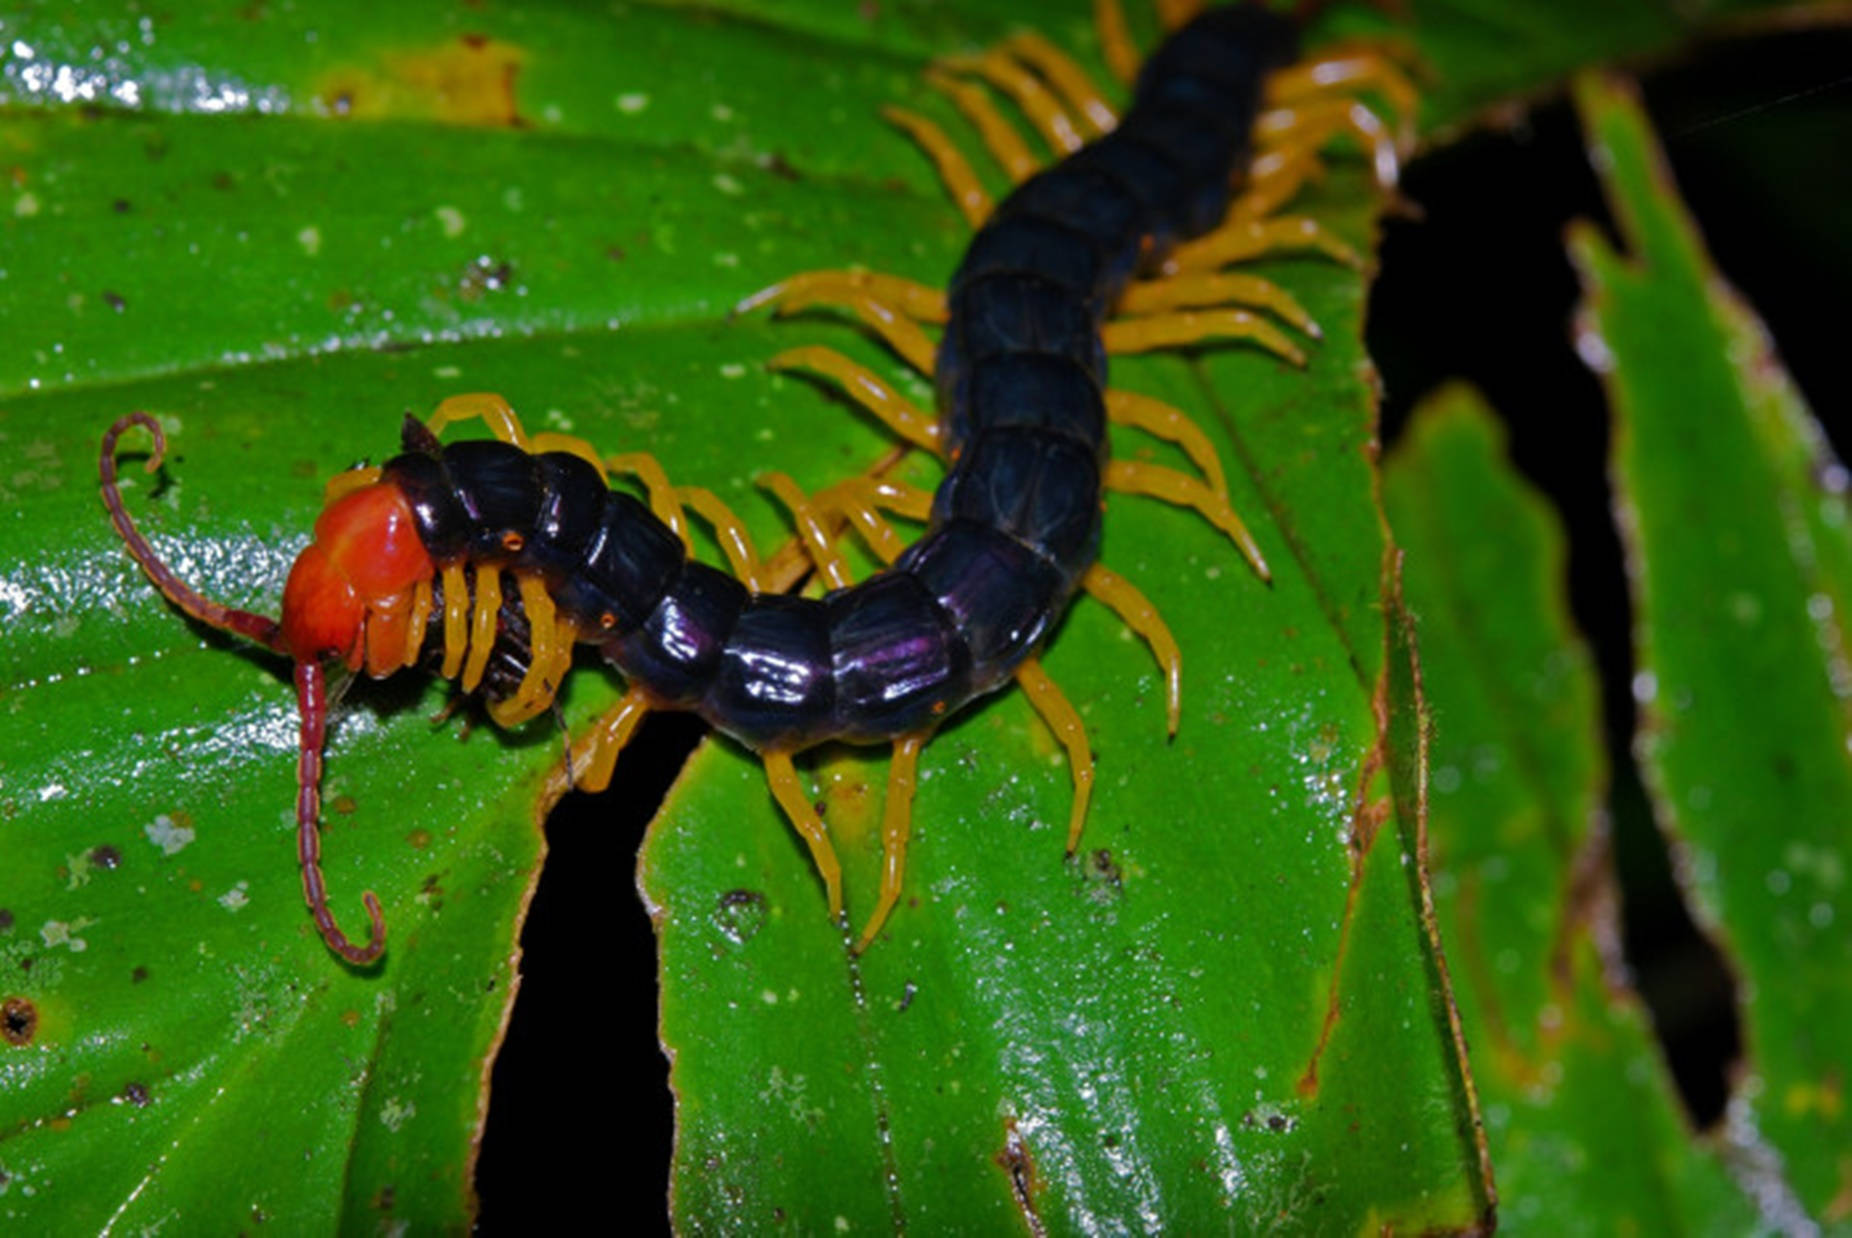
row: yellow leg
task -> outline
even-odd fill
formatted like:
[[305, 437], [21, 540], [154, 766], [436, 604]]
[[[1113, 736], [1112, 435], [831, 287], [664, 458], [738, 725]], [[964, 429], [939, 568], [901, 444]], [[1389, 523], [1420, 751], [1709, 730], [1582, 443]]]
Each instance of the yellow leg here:
[[1270, 573], [1258, 546], [1239, 517], [1225, 500], [1198, 479], [1165, 467], [1138, 462], [1111, 460], [1106, 468], [1105, 486], [1108, 490], [1145, 495], [1173, 504], [1192, 508], [1232, 540], [1262, 580], [1270, 580]]
[[501, 602], [500, 571], [494, 568], [478, 567], [474, 574], [475, 602], [470, 631], [470, 648], [464, 663], [460, 684], [464, 692], [474, 692], [479, 685], [490, 655], [498, 627], [498, 619]]
[[865, 293], [851, 290], [830, 290], [830, 295], [823, 295], [813, 290], [791, 292], [781, 302], [777, 313], [784, 315], [817, 305], [830, 305], [848, 310], [861, 322], [872, 329], [907, 362], [925, 376], [933, 373], [935, 345], [917, 324], [903, 313]]
[[606, 469], [598, 449], [582, 438], [555, 432], [544, 432], [532, 436], [529, 450], [536, 454], [547, 452], [563, 452], [577, 456], [594, 466], [602, 479], [606, 474]]
[[563, 615], [556, 614], [556, 628], [553, 663], [544, 680], [546, 695], [539, 708], [549, 708], [571, 670], [574, 653], [580, 634], [579, 626]]
[[545, 432], [531, 437], [526, 433], [513, 409], [501, 395], [490, 393], [471, 393], [447, 398], [441, 402], [426, 425], [435, 437], [448, 425], [476, 418], [482, 419], [496, 438], [530, 452], [563, 451], [579, 456], [598, 468], [602, 477], [605, 471], [597, 450], [583, 439], [555, 432]]
[[781, 352], [766, 363], [774, 371], [799, 370], [813, 372], [834, 379], [851, 399], [876, 417], [904, 440], [935, 454], [940, 452], [940, 427], [936, 418], [899, 395], [875, 373], [838, 352], [819, 346], [805, 346]]
[[1030, 658], [1018, 666], [1015, 676], [1038, 714], [1067, 750], [1073, 782], [1074, 793], [1066, 849], [1069, 856], [1075, 852], [1083, 829], [1094, 779], [1094, 762], [1083, 721], [1058, 687], [1042, 668], [1038, 659]]
[[441, 571], [445, 602], [444, 629], [445, 654], [440, 674], [445, 679], [455, 678], [461, 671], [468, 648], [469, 594], [464, 569], [460, 562], [445, 566]]
[[1263, 220], [1236, 217], [1202, 238], [1180, 246], [1172, 252], [1162, 266], [1163, 275], [1173, 275], [1182, 272], [1214, 270], [1239, 261], [1274, 252], [1314, 249], [1345, 265], [1361, 268], [1364, 263], [1354, 249], [1308, 217], [1285, 217]]
[[1042, 75], [1095, 136], [1109, 132], [1119, 123], [1116, 110], [1104, 97], [1088, 75], [1071, 57], [1042, 36], [1032, 31], [1021, 31], [1007, 38], [1002, 46]]
[[882, 110], [882, 117], [904, 132], [933, 160], [941, 181], [974, 230], [982, 225], [993, 209], [993, 201], [963, 155], [939, 126], [932, 121], [911, 111], [891, 106]]
[[760, 478], [759, 483], [772, 491], [790, 510], [807, 552], [827, 586], [832, 589], [845, 589], [853, 582], [845, 560], [835, 547], [808, 498], [787, 474], [773, 471]]
[[1251, 160], [1247, 184], [1229, 207], [1227, 221], [1258, 221], [1270, 216], [1295, 197], [1307, 183], [1322, 176], [1324, 169], [1316, 150], [1288, 146], [1261, 153]]
[[1180, 310], [1147, 317], [1118, 319], [1102, 327], [1102, 341], [1108, 354], [1138, 353], [1172, 348], [1221, 339], [1248, 339], [1294, 365], [1305, 365], [1305, 355], [1278, 330], [1258, 315], [1239, 309], [1213, 309], [1200, 311]]
[[989, 98], [981, 89], [941, 71], [929, 69], [925, 75], [927, 85], [947, 97], [957, 109], [977, 130], [985, 146], [1011, 181], [1019, 183], [1039, 169], [1040, 162], [1020, 136], [1001, 115]]
[[469, 393], [446, 398], [439, 404], [426, 425], [434, 436], [439, 435], [447, 425], [480, 417], [497, 438], [526, 450], [529, 446], [527, 437], [515, 412], [504, 398], [495, 393]]
[[764, 572], [762, 562], [744, 525], [733, 511], [712, 491], [698, 487], [679, 487], [677, 493], [680, 502], [697, 512], [712, 528], [735, 576], [753, 593], [768, 593], [777, 591]]
[[650, 708], [646, 692], [634, 685], [614, 706], [601, 717], [572, 749], [570, 783], [565, 770], [558, 771], [550, 781], [549, 791], [556, 796], [575, 786], [593, 794], [603, 790], [609, 785], [619, 755]]
[[916, 789], [918, 754], [929, 737], [926, 733], [898, 738], [894, 743], [883, 817], [883, 869], [877, 904], [862, 930], [855, 947], [858, 953], [866, 949], [886, 922], [903, 889], [905, 861], [910, 831], [911, 808]]
[[417, 582], [414, 588], [413, 604], [407, 631], [401, 668], [410, 668], [416, 664], [421, 653], [433, 607], [433, 589], [431, 580], [427, 578]]
[[1142, 58], [1129, 34], [1123, 9], [1119, 0], [1093, 0], [1094, 19], [1103, 57], [1113, 75], [1124, 85], [1132, 84], [1137, 74]]
[[406, 641], [416, 597], [415, 588], [409, 586], [387, 597], [369, 599], [361, 632], [364, 651], [362, 663], [368, 675], [374, 678], [383, 678], [401, 669]]
[[324, 489], [324, 506], [332, 505], [341, 498], [354, 491], [377, 482], [381, 475], [381, 469], [375, 466], [349, 469], [337, 474], [328, 481]]
[[1393, 188], [1399, 178], [1399, 158], [1395, 142], [1375, 113], [1359, 102], [1351, 99], [1309, 100], [1263, 113], [1256, 121], [1255, 138], [1261, 149], [1320, 149], [1339, 132], [1349, 132], [1371, 156], [1375, 178], [1381, 188]]
[[1201, 0], [1155, 0], [1155, 6], [1161, 23], [1166, 31], [1174, 31], [1196, 16], [1203, 6]]
[[637, 477], [644, 484], [652, 512], [681, 540], [687, 553], [693, 557], [693, 543], [676, 491], [659, 462], [649, 453], [623, 453], [606, 457], [605, 462], [612, 471]]
[[1296, 300], [1276, 284], [1256, 276], [1229, 272], [1193, 272], [1133, 284], [1128, 287], [1115, 308], [1117, 314], [1134, 316], [1149, 315], [1180, 308], [1209, 307], [1232, 304], [1267, 309], [1313, 338], [1321, 338], [1320, 329]]
[[[500, 727], [512, 728], [543, 712], [553, 700], [561, 680], [561, 662], [569, 664], [572, 627], [559, 622], [555, 607], [543, 581], [534, 573], [516, 572], [515, 578], [530, 629], [530, 664], [514, 695], [489, 705], [490, 718]], [[568, 642], [563, 660], [560, 642], [563, 636]]]
[[1124, 390], [1110, 389], [1105, 394], [1106, 411], [1111, 422], [1136, 428], [1180, 447], [1204, 474], [1210, 489], [1223, 500], [1227, 500], [1226, 480], [1218, 454], [1206, 435], [1194, 421], [1174, 407], [1150, 397]]
[[940, 63], [952, 71], [972, 74], [991, 84], [1014, 102], [1057, 155], [1070, 154], [1080, 149], [1085, 141], [1076, 124], [1045, 85], [1002, 51], [994, 49], [975, 56], [948, 58]]
[[929, 515], [933, 498], [929, 492], [904, 484], [883, 479], [851, 477], [811, 496], [812, 507], [820, 511], [833, 510], [841, 513], [858, 532], [870, 550], [886, 563], [892, 564], [905, 550], [905, 544], [880, 513], [881, 509], [897, 512], [905, 518], [924, 521]]
[[1405, 150], [1412, 145], [1418, 102], [1417, 92], [1400, 67], [1379, 48], [1352, 44], [1342, 44], [1322, 49], [1320, 58], [1275, 73], [1268, 79], [1266, 97], [1269, 104], [1291, 103], [1336, 91], [1348, 93], [1374, 91], [1387, 101], [1397, 117], [1398, 143]]
[[819, 875], [825, 883], [830, 917], [834, 919], [841, 915], [842, 907], [840, 866], [824, 825], [811, 803], [795, 771], [790, 754], [779, 752], [764, 752], [761, 757], [771, 791], [790, 822], [808, 846]]
[[1166, 684], [1167, 718], [1168, 733], [1173, 739], [1179, 729], [1181, 686], [1181, 650], [1156, 607], [1126, 579], [1097, 562], [1082, 578], [1082, 588], [1115, 612], [1123, 622], [1147, 642], [1164, 673]]
[[837, 301], [847, 296], [866, 295], [920, 322], [944, 323], [949, 315], [944, 290], [888, 274], [859, 270], [819, 270], [799, 273], [753, 294], [735, 305], [734, 314], [746, 313], [766, 305], [781, 306], [791, 297], [804, 298], [806, 304]]

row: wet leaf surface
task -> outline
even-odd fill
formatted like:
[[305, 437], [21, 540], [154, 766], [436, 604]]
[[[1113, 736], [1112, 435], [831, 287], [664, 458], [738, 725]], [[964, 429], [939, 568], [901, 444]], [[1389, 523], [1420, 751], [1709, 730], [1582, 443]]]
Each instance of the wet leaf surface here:
[[[1006, 24], [985, 6], [633, 6], [621, 19], [573, 6], [480, 10], [443, 5], [186, 6], [158, 16], [37, 4], [7, 16], [0, 52], [0, 459], [0, 717], [0, 1028], [0, 1215], [35, 1226], [345, 1227], [465, 1223], [486, 1069], [513, 990], [515, 926], [542, 854], [535, 798], [558, 747], [544, 720], [510, 736], [439, 713], [445, 686], [403, 679], [349, 694], [329, 752], [326, 862], [337, 913], [353, 924], [363, 888], [384, 900], [393, 948], [379, 969], [342, 969], [311, 934], [290, 855], [294, 709], [279, 667], [179, 620], [129, 564], [95, 501], [94, 444], [115, 415], [147, 408], [167, 427], [173, 454], [151, 479], [125, 443], [128, 506], [185, 577], [226, 601], [268, 610], [334, 471], [391, 453], [397, 419], [462, 390], [502, 391], [533, 425], [658, 454], [673, 475], [720, 490], [766, 546], [788, 528], [750, 479], [777, 466], [811, 489], [883, 457], [884, 437], [801, 381], [767, 377], [758, 362], [791, 343], [826, 343], [893, 372], [882, 352], [839, 323], [728, 320], [735, 298], [797, 268], [859, 264], [939, 281], [966, 236], [919, 155], [875, 118], [896, 99], [958, 124], [917, 82], [927, 57], [996, 38]], [[665, 1028], [679, 1059], [682, 1219], [760, 1218], [777, 1206], [877, 1223], [1034, 1210], [1067, 1228], [1127, 1215], [1460, 1226], [1484, 1211], [1458, 1074], [1399, 832], [1382, 831], [1374, 751], [1381, 529], [1370, 497], [1372, 417], [1357, 333], [1360, 279], [1322, 262], [1275, 260], [1265, 269], [1304, 298], [1329, 332], [1306, 375], [1237, 348], [1117, 369], [1125, 384], [1179, 402], [1209, 424], [1277, 572], [1270, 591], [1199, 521], [1144, 501], [1114, 501], [1106, 555], [1162, 605], [1186, 646], [1186, 720], [1174, 745], [1163, 741], [1161, 692], [1140, 646], [1091, 604], [1071, 616], [1048, 664], [1089, 720], [1103, 779], [1081, 859], [1060, 859], [1067, 775], [1020, 697], [970, 712], [929, 749], [910, 892], [885, 939], [858, 964], [821, 915], [821, 893], [745, 753], [714, 743], [692, 765], [650, 847], [650, 894], [664, 910]], [[830, 750], [810, 769], [865, 907], [884, 765]], [[1305, 208], [1366, 243], [1371, 197], [1348, 166]], [[575, 726], [611, 702], [616, 689], [589, 667], [566, 693]], [[1089, 48], [1083, 16], [1051, 3], [1042, 29]]]
[[1431, 715], [1429, 853], [1435, 899], [1497, 1177], [1501, 1232], [1747, 1232], [1758, 1219], [1719, 1158], [1690, 1132], [1642, 1008], [1621, 979], [1613, 887], [1605, 834], [1606, 771], [1592, 658], [1568, 620], [1563, 531], [1544, 499], [1520, 479], [1504, 454], [1503, 431], [1476, 392], [1452, 387], [1421, 407], [1385, 468], [1385, 501], [1405, 559], [1405, 600], [1419, 621], [1423, 685]]

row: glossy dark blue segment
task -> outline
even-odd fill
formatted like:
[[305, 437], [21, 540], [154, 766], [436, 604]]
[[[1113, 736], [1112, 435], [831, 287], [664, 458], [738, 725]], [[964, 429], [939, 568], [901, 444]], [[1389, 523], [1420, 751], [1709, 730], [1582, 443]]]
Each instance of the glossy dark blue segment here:
[[604, 517], [606, 483], [598, 471], [587, 461], [572, 453], [550, 452], [534, 456], [542, 493], [532, 535], [516, 566], [541, 571], [551, 584], [565, 579], [578, 569]]
[[1154, 249], [1167, 250], [1178, 238], [1177, 197], [1186, 185], [1181, 169], [1160, 151], [1142, 142], [1131, 140], [1116, 132], [1072, 156], [1075, 166], [1112, 175], [1139, 196], [1145, 215], [1146, 232]]
[[1106, 361], [1095, 318], [1087, 304], [1042, 279], [1023, 275], [995, 275], [971, 282], [950, 300], [951, 319], [942, 340], [936, 377], [943, 406], [962, 398], [958, 389], [970, 366], [991, 358], [1022, 353], [1046, 353], [1067, 358], [1082, 366], [1100, 382], [1105, 383]]
[[1066, 161], [1027, 180], [999, 204], [990, 227], [1021, 214], [1062, 220], [1091, 239], [1102, 256], [1104, 281], [1111, 289], [1121, 286], [1137, 266], [1150, 214], [1142, 198], [1108, 169], [1078, 167]]
[[1023, 353], [994, 357], [971, 367], [948, 421], [948, 451], [959, 455], [973, 434], [987, 429], [1004, 428], [1035, 429], [1076, 439], [1092, 448], [1102, 460], [1106, 442], [1106, 416], [1101, 389], [1086, 370], [1066, 358], [1045, 354]]
[[832, 668], [829, 617], [825, 604], [814, 599], [774, 594], [755, 597], [740, 614], [724, 649], [702, 712], [712, 724], [754, 748], [780, 747], [799, 748], [830, 733], [836, 694]]
[[933, 515], [936, 522], [962, 519], [1001, 530], [1049, 559], [1065, 576], [1074, 577], [1090, 563], [1097, 550], [1100, 516], [1100, 477], [1094, 449], [1075, 440], [1026, 429], [992, 429], [973, 437], [960, 461], [935, 496]]
[[[637, 500], [621, 492], [607, 491], [578, 569], [559, 586], [555, 594], [556, 605], [583, 628], [623, 635], [636, 630], [653, 611], [682, 568], [686, 556], [681, 541]], [[608, 613], [616, 622], [613, 629], [605, 629], [600, 619]]]
[[457, 498], [471, 521], [467, 554], [473, 559], [491, 560], [512, 558], [504, 546], [504, 538], [512, 535], [524, 543], [532, 537], [534, 516], [539, 504], [540, 486], [532, 456], [511, 444], [488, 440], [465, 440], [444, 447], [442, 460], [449, 474]]
[[963, 639], [920, 582], [906, 572], [890, 572], [826, 598], [837, 699], [836, 732], [848, 739], [890, 738], [929, 727], [968, 698], [971, 660]]
[[449, 473], [439, 458], [419, 452], [409, 452], [392, 458], [382, 467], [381, 480], [398, 486], [413, 511], [421, 542], [434, 560], [441, 565], [456, 562], [464, 557], [470, 543], [473, 525], [469, 515], [457, 497]]
[[974, 281], [992, 274], [1033, 275], [1079, 299], [1091, 303], [1108, 291], [1107, 277], [1110, 271], [1104, 250], [1082, 231], [1058, 221], [1027, 212], [1019, 212], [985, 226], [973, 240], [949, 287], [953, 298]]
[[709, 687], [749, 596], [745, 587], [723, 572], [698, 562], [689, 561], [639, 629], [606, 645], [606, 654], [628, 677], [649, 687], [666, 704], [686, 706], [694, 705]]
[[1134, 107], [1165, 99], [1171, 83], [1184, 83], [1187, 90], [1201, 89], [1196, 83], [1211, 83], [1231, 110], [1229, 120], [1246, 133], [1258, 107], [1266, 74], [1291, 63], [1296, 54], [1297, 32], [1290, 19], [1254, 4], [1219, 7], [1204, 12], [1159, 47], [1141, 67], [1134, 89]]
[[1225, 214], [1231, 195], [1230, 170], [1236, 151], [1242, 149], [1241, 132], [1221, 126], [1213, 116], [1200, 109], [1168, 105], [1135, 111], [1122, 129], [1126, 140], [1137, 142], [1162, 153], [1178, 170], [1179, 178], [1170, 215], [1180, 236], [1196, 235], [1213, 228]]
[[1058, 568], [1011, 537], [994, 528], [964, 520], [954, 520], [931, 531], [905, 553], [896, 565], [899, 571], [912, 575], [936, 601], [967, 645], [972, 668], [972, 692], [985, 693], [1000, 684], [1041, 642], [1070, 593]]

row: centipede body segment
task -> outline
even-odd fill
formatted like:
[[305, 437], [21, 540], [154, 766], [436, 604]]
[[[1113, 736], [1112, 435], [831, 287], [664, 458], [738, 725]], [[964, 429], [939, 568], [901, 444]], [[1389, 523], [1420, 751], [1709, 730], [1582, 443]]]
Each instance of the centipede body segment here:
[[[1206, 437], [1177, 409], [1107, 385], [1107, 354], [1237, 339], [1299, 362], [1302, 352], [1267, 314], [1307, 333], [1313, 323], [1286, 292], [1225, 265], [1282, 247], [1354, 257], [1313, 222], [1271, 216], [1315, 170], [1317, 148], [1339, 132], [1361, 140], [1383, 174], [1394, 158], [1384, 128], [1317, 74], [1291, 70], [1297, 33], [1288, 21], [1254, 4], [1205, 11], [1171, 3], [1163, 14], [1179, 27], [1136, 71], [1130, 108], [1119, 117], [1073, 61], [1036, 35], [936, 67], [929, 79], [973, 125], [1016, 188], [994, 203], [961, 152], [930, 119], [896, 110], [891, 119], [925, 149], [977, 232], [945, 292], [870, 272], [803, 272], [744, 304], [839, 306], [934, 380], [938, 415], [911, 405], [877, 374], [823, 347], [794, 347], [772, 364], [829, 378], [905, 439], [942, 457], [948, 473], [934, 494], [858, 478], [809, 496], [778, 475], [763, 480], [786, 505], [828, 590], [820, 598], [769, 592], [758, 553], [738, 520], [711, 491], [674, 486], [649, 456], [604, 456], [579, 438], [527, 434], [505, 400], [484, 393], [445, 400], [428, 425], [405, 419], [399, 456], [340, 476], [287, 582], [280, 621], [217, 605], [179, 581], [128, 516], [116, 478], [117, 441], [134, 425], [153, 432], [157, 468], [165, 439], [147, 413], [125, 415], [104, 435], [100, 466], [105, 504], [135, 560], [181, 611], [294, 660], [301, 717], [297, 834], [305, 898], [327, 946], [355, 965], [375, 962], [386, 948], [381, 905], [368, 891], [369, 938], [356, 945], [336, 926], [322, 878], [318, 826], [321, 759], [332, 679], [424, 666], [481, 695], [496, 723], [513, 726], [549, 709], [580, 645], [591, 645], [630, 685], [626, 696], [572, 745], [560, 782], [597, 790], [649, 709], [690, 710], [762, 755], [771, 792], [811, 852], [833, 916], [842, 910], [839, 861], [790, 757], [825, 740], [893, 744], [881, 890], [858, 944], [874, 938], [900, 895], [918, 760], [932, 731], [970, 701], [1017, 682], [1069, 752], [1076, 790], [1067, 848], [1078, 845], [1093, 774], [1084, 724], [1036, 656], [1073, 596], [1083, 590], [1108, 604], [1152, 647], [1165, 671], [1170, 730], [1177, 729], [1182, 655], [1157, 610], [1131, 582], [1097, 563], [1104, 492], [1139, 493], [1191, 508], [1227, 534], [1265, 578], [1261, 549], [1231, 508], [1220, 463]], [[1108, 458], [1108, 424], [1131, 426], [1178, 443], [1203, 476]], [[832, 521], [847, 521], [889, 567], [856, 583], [830, 542]], [[985, 92], [1007, 96], [1061, 160], [1043, 169]], [[1353, 48], [1335, 80], [1372, 84], [1399, 106], [1398, 77]], [[1116, 71], [1135, 63], [1115, 2], [1100, 0], [1102, 43]], [[685, 508], [715, 528], [731, 571], [692, 557]], [[439, 430], [480, 418], [496, 438], [441, 443]], [[609, 486], [612, 471], [638, 476], [649, 502]], [[910, 546], [887, 523], [891, 515], [927, 524]]]

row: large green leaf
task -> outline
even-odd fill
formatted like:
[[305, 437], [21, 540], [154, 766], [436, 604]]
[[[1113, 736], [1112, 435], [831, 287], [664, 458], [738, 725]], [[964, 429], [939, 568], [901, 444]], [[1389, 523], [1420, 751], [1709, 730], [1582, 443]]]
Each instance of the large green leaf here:
[[1742, 1233], [1754, 1227], [1757, 1215], [1719, 1162], [1689, 1131], [1645, 1016], [1623, 980], [1605, 824], [1606, 774], [1592, 658], [1568, 623], [1563, 532], [1548, 504], [1521, 481], [1504, 456], [1500, 426], [1475, 392], [1451, 387], [1424, 402], [1386, 465], [1385, 500], [1405, 561], [1406, 601], [1420, 621], [1423, 684], [1432, 715], [1428, 805], [1435, 896], [1498, 1178], [1501, 1229], [1510, 1232]]
[[[642, 883], [658, 914], [665, 968], [663, 1026], [680, 1107], [673, 1207], [684, 1223], [731, 1215], [750, 1226], [782, 1214], [801, 1226], [919, 1224], [942, 1229], [996, 1228], [1018, 1212], [1063, 1230], [1136, 1215], [1190, 1230], [1231, 1214], [1245, 1225], [1465, 1227], [1486, 1209], [1455, 1052], [1427, 973], [1427, 943], [1403, 873], [1414, 857], [1384, 822], [1371, 684], [1332, 609], [1377, 590], [1381, 542], [1364, 449], [1372, 430], [1358, 342], [1359, 280], [1329, 263], [1269, 264], [1329, 330], [1306, 375], [1252, 353], [1114, 367], [1115, 383], [1203, 408], [1275, 572], [1271, 589], [1249, 574], [1236, 551], [1192, 514], [1115, 498], [1103, 554], [1165, 612], [1185, 651], [1186, 699], [1179, 738], [1165, 742], [1161, 682], [1126, 630], [1091, 603], [1071, 615], [1044, 663], [1085, 714], [1101, 770], [1080, 862], [1060, 859], [1070, 791], [1065, 765], [1024, 699], [1012, 696], [954, 722], [925, 751], [905, 903], [875, 947], [856, 959], [828, 921], [807, 854], [780, 822], [753, 767], [723, 745], [698, 756], [645, 844]], [[863, 916], [876, 888], [884, 765], [826, 750], [814, 774], [845, 861], [851, 916]], [[1326, 571], [1331, 508], [1373, 536], [1362, 582]], [[1338, 176], [1308, 207], [1361, 241], [1369, 200], [1354, 175]], [[1281, 494], [1316, 485], [1326, 507], [1295, 506]], [[817, 1157], [830, 1166], [831, 1191], [814, 1190]]]
[[1852, 601], [1852, 541], [1844, 495], [1845, 473], [1779, 363], [1759, 322], [1716, 273], [1672, 186], [1641, 110], [1624, 87], [1589, 77], [1576, 95], [1627, 253], [1618, 253], [1590, 225], [1576, 229], [1570, 244], [1588, 293], [1578, 335], [1583, 355], [1605, 377], [1616, 419], [1613, 458], [1617, 505], [1635, 596], [1640, 755], [1660, 825], [1677, 844], [1680, 876], [1737, 973], [1747, 1052], [1728, 1126], [1736, 1154], [1781, 1217], [1846, 1222], [1852, 1169], [1843, 1089], [1852, 1064], [1852, 936], [1846, 932], [1846, 872], [1852, 841], [1852, 747], [1843, 617]]
[[[813, 488], [882, 457], [883, 437], [757, 363], [792, 342], [825, 342], [880, 366], [883, 353], [841, 325], [727, 322], [735, 298], [797, 268], [857, 263], [940, 281], [966, 235], [918, 154], [875, 119], [895, 99], [957, 122], [917, 81], [927, 57], [996, 38], [1008, 24], [984, 4], [478, 9], [437, 4], [191, 5], [158, 15], [43, 3], [8, 14], [0, 31], [0, 306], [8, 347], [0, 352], [0, 598], [9, 629], [0, 653], [0, 990], [17, 1044], [0, 1048], [0, 1214], [33, 1227], [286, 1224], [463, 1223], [485, 1074], [513, 989], [515, 924], [541, 855], [535, 796], [558, 751], [545, 724], [509, 737], [430, 724], [442, 686], [363, 688], [351, 697], [330, 747], [327, 864], [338, 912], [352, 925], [362, 888], [381, 892], [394, 938], [384, 966], [356, 974], [331, 961], [310, 933], [289, 859], [293, 707], [275, 664], [186, 627], [126, 562], [91, 489], [98, 433], [127, 408], [155, 411], [175, 450], [158, 484], [135, 472], [128, 504], [185, 576], [226, 600], [269, 609], [334, 470], [391, 451], [395, 420], [460, 390], [501, 390], [539, 427], [658, 454], [673, 475], [721, 490], [766, 545], [786, 529], [750, 478], [774, 466]], [[1239, 349], [1116, 370], [1124, 383], [1179, 402], [1211, 426], [1277, 571], [1268, 591], [1196, 520], [1143, 502], [1115, 501], [1106, 555], [1159, 601], [1186, 642], [1186, 719], [1173, 746], [1143, 652], [1092, 606], [1078, 609], [1049, 659], [1092, 727], [1103, 776], [1082, 865], [1061, 864], [1066, 778], [1019, 698], [972, 712], [929, 749], [911, 891], [886, 940], [857, 963], [823, 920], [820, 892], [742, 752], [705, 748], [651, 847], [664, 918], [666, 1011], [681, 1073], [683, 1221], [752, 1219], [773, 1202], [860, 1221], [1028, 1205], [1067, 1219], [1232, 1213], [1253, 1223], [1467, 1225], [1486, 1205], [1406, 832], [1386, 832], [1377, 767], [1381, 538], [1366, 450], [1373, 432], [1354, 275], [1311, 261], [1266, 267], [1308, 301], [1330, 335], [1305, 376]], [[882, 769], [829, 753], [820, 768], [858, 909], [873, 887], [868, 817]], [[1370, 195], [1348, 168], [1305, 207], [1366, 242]], [[1556, 64], [1518, 56], [1434, 121], [1544, 81]], [[792, 1115], [774, 1144], [717, 1143], [729, 1105]], [[694, 1196], [702, 1147], [751, 1172], [755, 1194]], [[566, 707], [576, 725], [614, 698], [597, 671], [574, 676]], [[1019, 15], [1084, 48], [1084, 17], [1052, 2]], [[1586, 60], [1618, 46], [1596, 20], [1578, 32]], [[834, 1143], [810, 1133], [817, 1112], [842, 1114]]]

